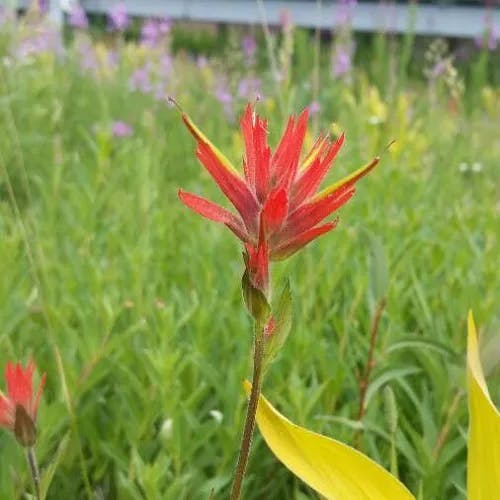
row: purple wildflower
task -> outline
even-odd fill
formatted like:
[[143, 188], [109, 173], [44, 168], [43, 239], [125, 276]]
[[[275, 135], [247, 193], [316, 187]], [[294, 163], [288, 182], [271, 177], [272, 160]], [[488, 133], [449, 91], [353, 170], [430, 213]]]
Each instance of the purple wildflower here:
[[84, 39], [77, 39], [77, 43], [76, 48], [79, 55], [80, 67], [83, 72], [90, 71], [96, 72], [98, 68], [98, 62], [96, 54], [93, 46], [88, 40]]
[[88, 19], [85, 11], [78, 2], [72, 6], [72, 7], [69, 13], [68, 18], [68, 22], [71, 27], [78, 29], [88, 29]]
[[147, 93], [151, 92], [152, 88], [150, 77], [150, 66], [147, 64], [137, 69], [132, 73], [129, 82], [130, 89], [134, 91], [138, 91], [143, 93]]
[[106, 60], [108, 65], [110, 69], [115, 69], [118, 67], [120, 60], [120, 54], [118, 50], [114, 50], [112, 49], [107, 52]]
[[50, 25], [46, 23], [41, 23], [30, 32], [29, 36], [21, 41], [18, 46], [14, 48], [15, 56], [20, 59], [44, 53], [51, 53], [59, 55], [62, 55], [64, 51], [60, 37], [57, 31]]
[[252, 101], [261, 96], [261, 80], [257, 78], [248, 77], [241, 79], [238, 85], [238, 96], [245, 99], [245, 100]]
[[498, 41], [499, 41], [500, 37], [497, 35], [492, 31], [490, 34], [488, 43], [488, 47], [490, 51], [492, 51], [496, 50]]
[[123, 121], [115, 121], [112, 125], [112, 135], [117, 138], [119, 138], [130, 137], [133, 133], [134, 131], [132, 126]]
[[197, 57], [197, 62], [196, 60], [197, 66], [200, 70], [205, 68], [208, 64], [208, 60], [205, 56], [201, 55]]
[[347, 26], [351, 25], [352, 21], [353, 11], [357, 4], [357, 0], [341, 0], [338, 3], [338, 9], [336, 19], [336, 26]]
[[125, 30], [129, 23], [129, 18], [127, 13], [126, 6], [124, 2], [118, 2], [111, 7], [108, 12], [108, 28], [112, 31], [117, 31], [121, 32]]
[[[488, 50], [492, 51], [496, 50], [498, 42], [500, 39], [500, 35], [498, 31], [499, 27], [495, 22], [493, 15], [492, 5], [488, 5], [488, 2], [486, 2], [486, 6], [491, 8], [485, 9], [484, 23], [483, 34], [475, 39], [476, 45], [479, 48]], [[496, 2], [491, 2], [489, 3], [493, 4]]]
[[233, 104], [233, 97], [228, 88], [225, 82], [221, 80], [217, 85], [215, 92], [215, 96], [217, 100], [221, 103], [225, 114], [227, 118], [231, 121], [234, 119]]
[[154, 98], [159, 101], [163, 101], [166, 99], [167, 95], [166, 89], [165, 87], [165, 83], [160, 81], [155, 85], [154, 94]]
[[480, 49], [486, 49], [490, 51], [496, 50], [498, 41], [500, 39], [498, 35], [496, 34], [494, 29], [489, 29], [485, 35], [477, 37], [475, 40], [476, 46]]
[[252, 35], [246, 35], [242, 40], [242, 49], [244, 54], [247, 61], [248, 62], [252, 63], [255, 56], [257, 48], [257, 45], [255, 39]]
[[347, 75], [351, 71], [352, 63], [352, 56], [353, 50], [352, 45], [348, 46], [340, 45], [336, 47], [334, 55], [332, 59], [332, 73], [334, 78], [341, 77]]
[[38, 0], [38, 7], [41, 13], [42, 12], [47, 12], [49, 7], [49, 0]]
[[430, 74], [431, 78], [436, 79], [440, 76], [443, 75], [446, 69], [447, 65], [447, 60], [439, 60], [433, 67]]
[[172, 57], [168, 54], [164, 54], [160, 57], [159, 74], [161, 77], [165, 77], [170, 74], [170, 73], [172, 69]]
[[160, 34], [158, 22], [154, 19], [151, 18], [146, 20], [143, 24], [141, 28], [141, 43], [146, 46], [152, 47], [156, 46], [160, 37]]
[[141, 30], [141, 43], [146, 46], [150, 47], [154, 47], [158, 45], [165, 37], [169, 33], [171, 25], [170, 19], [165, 17], [166, 18], [158, 19], [151, 18], [146, 20], [143, 24]]
[[171, 22], [170, 18], [167, 17], [163, 17], [163, 18], [159, 20], [158, 27], [160, 34], [164, 36], [166, 35], [170, 32], [171, 28]]
[[317, 101], [315, 100], [311, 102], [308, 108], [310, 115], [313, 115], [318, 113], [321, 109], [320, 103]]
[[279, 15], [279, 21], [281, 26], [284, 31], [289, 31], [292, 27], [293, 26], [292, 15], [290, 11], [285, 8], [284, 8], [280, 10]]

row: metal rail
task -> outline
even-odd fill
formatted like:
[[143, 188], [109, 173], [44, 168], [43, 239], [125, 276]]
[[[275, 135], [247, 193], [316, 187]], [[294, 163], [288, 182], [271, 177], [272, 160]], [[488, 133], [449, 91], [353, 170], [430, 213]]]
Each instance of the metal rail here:
[[[480, 36], [493, 25], [500, 30], [500, 8], [485, 8], [481, 6], [445, 4], [426, 4], [412, 7], [408, 4], [361, 2], [352, 10], [352, 25], [354, 30], [365, 32], [384, 30], [397, 33], [403, 33], [411, 29], [418, 35], [436, 35], [450, 37], [474, 38]], [[175, 20], [218, 23], [245, 24], [260, 24], [262, 20], [262, 13], [256, 0], [123, 0], [130, 15], [141, 17], [158, 16], [167, 16]], [[263, 0], [267, 22], [272, 25], [278, 24], [281, 12], [285, 9], [289, 11], [295, 24], [303, 27], [329, 29], [334, 28], [340, 9], [338, 2], [330, 0], [315, 1], [299, 0], [286, 1], [282, 0]], [[117, 0], [79, 0], [88, 13], [105, 13]], [[51, 14], [55, 21], [63, 22], [61, 3], [70, 3], [51, 0]], [[23, 0], [17, 2], [19, 6], [25, 6], [29, 1]], [[9, 0], [0, 0], [0, 3], [9, 3]]]

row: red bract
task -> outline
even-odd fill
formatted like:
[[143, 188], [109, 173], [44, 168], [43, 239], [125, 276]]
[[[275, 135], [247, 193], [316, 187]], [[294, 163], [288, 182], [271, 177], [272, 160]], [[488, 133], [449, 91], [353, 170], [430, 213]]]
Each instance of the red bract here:
[[247, 252], [247, 262], [252, 280], [259, 288], [265, 290], [267, 286], [267, 269], [269, 260], [281, 260], [288, 257], [317, 237], [333, 229], [338, 220], [322, 223], [324, 219], [348, 201], [354, 193], [354, 184], [376, 166], [378, 158], [322, 191], [317, 192], [344, 141], [344, 134], [332, 143], [327, 136], [320, 136], [301, 163], [301, 152], [307, 126], [308, 114], [306, 109], [298, 118], [291, 116], [276, 150], [272, 153], [267, 143], [267, 121], [260, 118], [249, 104], [240, 122], [245, 144], [242, 173], [235, 169], [224, 155], [210, 142], [185, 113], [182, 114], [183, 121], [197, 141], [197, 156], [239, 214], [233, 213], [212, 202], [179, 189], [179, 196], [183, 203], [201, 215], [211, 220], [225, 224], [245, 245]]
[[36, 395], [33, 390], [32, 378], [35, 368], [34, 362], [30, 362], [24, 370], [20, 363], [14, 364], [8, 361], [5, 371], [5, 376], [7, 384], [7, 394], [0, 392], [0, 426], [4, 427], [14, 432], [17, 439], [23, 446], [33, 446], [36, 437], [35, 428], [38, 406], [45, 382], [46, 374], [42, 376]]

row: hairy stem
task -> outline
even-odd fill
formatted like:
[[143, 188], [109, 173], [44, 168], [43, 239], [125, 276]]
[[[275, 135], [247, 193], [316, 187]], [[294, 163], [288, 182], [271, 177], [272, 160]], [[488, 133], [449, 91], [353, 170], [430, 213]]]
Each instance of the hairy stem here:
[[27, 450], [27, 458], [30, 470], [32, 477], [34, 487], [35, 497], [37, 500], [41, 500], [40, 487], [40, 478], [37, 460], [35, 452], [34, 447], [28, 447]]
[[248, 403], [244, 427], [239, 454], [231, 490], [231, 500], [237, 500], [240, 498], [242, 485], [245, 474], [250, 452], [255, 423], [256, 414], [261, 387], [262, 375], [262, 365], [264, 350], [264, 328], [257, 323], [254, 339], [253, 374], [251, 394]]

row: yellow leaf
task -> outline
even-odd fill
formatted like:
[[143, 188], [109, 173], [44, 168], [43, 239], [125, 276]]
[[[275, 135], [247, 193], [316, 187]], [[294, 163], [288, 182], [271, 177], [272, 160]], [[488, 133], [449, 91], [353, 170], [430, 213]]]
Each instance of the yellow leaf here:
[[[360, 452], [338, 441], [326, 437], [296, 425], [279, 413], [264, 397], [260, 396], [257, 413], [257, 424], [268, 446], [280, 461], [297, 476], [327, 499], [338, 500], [409, 500], [414, 498], [402, 483], [376, 463]], [[252, 385], [245, 381], [245, 389], [248, 395]]]
[[469, 406], [470, 421], [469, 426], [467, 475], [468, 489], [468, 500], [490, 500], [499, 496], [500, 492], [500, 414], [490, 398], [486, 384], [480, 360], [478, 348], [477, 335], [472, 312], [469, 310], [468, 322], [467, 374], [468, 378]]

